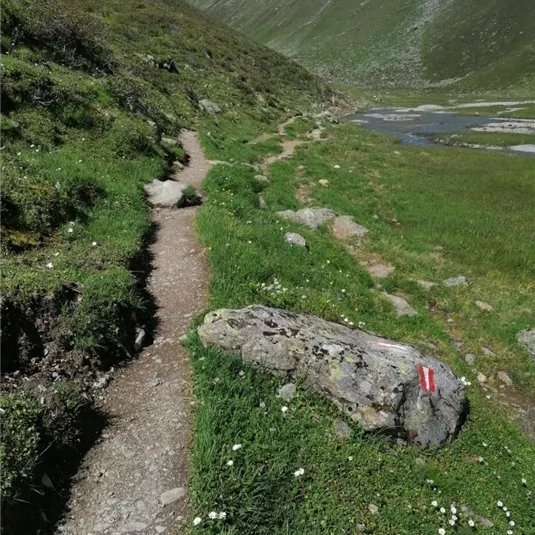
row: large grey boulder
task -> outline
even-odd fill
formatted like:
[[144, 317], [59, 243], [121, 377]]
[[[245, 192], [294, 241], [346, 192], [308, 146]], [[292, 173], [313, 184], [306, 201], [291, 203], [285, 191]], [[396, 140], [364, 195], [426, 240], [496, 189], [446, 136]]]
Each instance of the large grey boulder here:
[[185, 186], [179, 182], [170, 180], [162, 181], [156, 179], [154, 181], [144, 186], [144, 190], [148, 196], [149, 203], [154, 207], [175, 208], [185, 205], [185, 199], [183, 193]]
[[517, 336], [518, 342], [524, 346], [525, 346], [531, 356], [535, 359], [535, 328], [530, 330], [526, 329], [519, 332]]
[[276, 212], [278, 216], [299, 223], [303, 224], [314, 230], [318, 228], [322, 224], [336, 217], [337, 213], [331, 209], [323, 208], [306, 208], [295, 211], [289, 210]]
[[[298, 314], [262, 306], [253, 306], [240, 310], [223, 309], [208, 314], [197, 332], [205, 345], [213, 345], [238, 355], [244, 360], [272, 373], [293, 379], [301, 377], [311, 389], [327, 397], [354, 420], [370, 431], [384, 431], [402, 438], [421, 447], [438, 446], [454, 438], [461, 424], [466, 402], [464, 386], [445, 364], [422, 353], [413, 346], [372, 335], [360, 330], [329, 322], [317, 317]], [[419, 376], [419, 365], [433, 370], [435, 387], [433, 392], [421, 387]]]

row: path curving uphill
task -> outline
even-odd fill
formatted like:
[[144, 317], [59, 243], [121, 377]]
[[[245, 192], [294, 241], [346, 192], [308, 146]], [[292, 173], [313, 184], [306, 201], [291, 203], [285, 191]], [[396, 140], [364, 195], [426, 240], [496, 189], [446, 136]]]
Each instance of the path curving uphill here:
[[[188, 352], [180, 344], [180, 337], [186, 333], [192, 317], [202, 311], [207, 299], [208, 272], [204, 254], [195, 232], [196, 207], [178, 210], [157, 210], [152, 216], [158, 228], [157, 237], [151, 248], [154, 261], [148, 288], [156, 300], [158, 327], [153, 344], [145, 349], [137, 359], [129, 364], [109, 387], [103, 410], [109, 415], [110, 425], [105, 431], [100, 442], [88, 452], [74, 483], [67, 515], [57, 534], [77, 535], [131, 533], [143, 535], [176, 532], [185, 514], [187, 493], [187, 458], [193, 400]], [[196, 132], [185, 131], [181, 136], [182, 145], [189, 156], [189, 165], [174, 177], [182, 183], [199, 189], [211, 165], [204, 156]]]

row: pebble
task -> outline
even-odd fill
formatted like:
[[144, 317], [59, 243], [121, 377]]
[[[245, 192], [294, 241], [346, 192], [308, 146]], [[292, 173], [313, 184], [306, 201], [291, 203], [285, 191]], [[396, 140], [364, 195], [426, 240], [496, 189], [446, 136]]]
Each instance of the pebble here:
[[155, 526], [155, 529], [158, 534], [163, 533], [166, 529], [166, 527], [162, 526]]
[[478, 373], [477, 378], [478, 382], [482, 383], [486, 383], [487, 381], [487, 377], [482, 373]]
[[506, 385], [510, 386], [514, 383], [513, 382], [509, 375], [504, 371], [499, 371], [501, 372], [498, 372], [497, 376], [500, 381]]
[[473, 366], [475, 365], [476, 358], [474, 354], [473, 354], [470, 353], [465, 355], [465, 360], [468, 365]]
[[492, 306], [489, 304], [485, 302], [481, 301], [475, 301], [476, 306], [482, 311], [491, 312], [494, 310]]
[[186, 493], [186, 489], [182, 487], [176, 487], [178, 488], [171, 489], [161, 494], [160, 499], [160, 503], [164, 506], [172, 503], [184, 497]]
[[488, 348], [483, 346], [481, 349], [482, 353], [487, 356], [495, 356], [495, 353]]
[[369, 504], [368, 508], [371, 514], [374, 515], [378, 513], [379, 512], [379, 508], [377, 506], [373, 504]]

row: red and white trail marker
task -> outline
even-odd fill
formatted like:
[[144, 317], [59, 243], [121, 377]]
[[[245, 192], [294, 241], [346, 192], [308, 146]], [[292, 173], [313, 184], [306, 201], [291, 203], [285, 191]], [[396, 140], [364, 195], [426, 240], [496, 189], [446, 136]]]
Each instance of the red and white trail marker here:
[[420, 386], [423, 391], [430, 392], [436, 392], [435, 378], [435, 374], [433, 369], [424, 367], [421, 363], [418, 367], [419, 380]]

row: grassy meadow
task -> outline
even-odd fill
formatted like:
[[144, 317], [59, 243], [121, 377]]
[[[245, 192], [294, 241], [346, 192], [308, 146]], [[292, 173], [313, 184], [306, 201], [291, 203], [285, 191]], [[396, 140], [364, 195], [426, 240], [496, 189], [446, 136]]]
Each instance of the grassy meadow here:
[[[441, 449], [421, 451], [393, 444], [378, 436], [366, 435], [353, 423], [351, 438], [339, 437], [334, 428], [341, 417], [328, 403], [299, 387], [297, 396], [287, 403], [276, 397], [281, 381], [256, 371], [231, 356], [201, 346], [194, 332], [190, 337], [197, 402], [191, 476], [190, 533], [237, 534], [337, 534], [374, 533], [381, 535], [475, 532], [530, 534], [535, 528], [533, 493], [535, 446], [520, 430], [496, 373], [507, 371], [517, 395], [529, 406], [535, 384], [534, 362], [515, 340], [516, 332], [535, 323], [535, 262], [533, 208], [535, 175], [531, 159], [450, 148], [423, 149], [406, 147], [353, 125], [326, 126], [327, 140], [300, 145], [292, 158], [271, 165], [268, 184], [254, 177], [259, 173], [237, 161], [234, 166], [215, 166], [204, 183], [208, 199], [197, 220], [200, 235], [208, 250], [213, 275], [211, 307], [240, 307], [256, 303], [310, 313], [412, 343], [443, 360], [469, 382], [470, 415], [457, 440]], [[316, 231], [279, 218], [275, 211], [308, 206], [328, 207], [350, 216], [370, 230], [362, 242], [345, 246], [332, 237], [328, 224]], [[398, 317], [379, 293], [382, 289], [405, 297], [420, 314], [414, 318]], [[388, 278], [374, 281], [360, 262], [381, 261], [396, 268]], [[451, 289], [439, 284], [426, 291], [416, 280], [437, 281], [464, 274], [471, 283]], [[307, 240], [309, 250], [290, 246], [283, 239], [287, 231], [300, 232]], [[474, 301], [482, 301], [494, 307], [492, 312], [479, 309]], [[476, 365], [468, 366], [463, 355], [473, 353]], [[304, 205], [296, 200], [296, 191], [306, 192]], [[225, 519], [210, 519], [210, 513], [226, 513]], [[267, 209], [260, 209], [258, 193], [266, 200]], [[486, 529], [476, 514], [493, 523]], [[228, 159], [224, 147], [217, 157]], [[259, 148], [258, 163], [265, 154]]]

